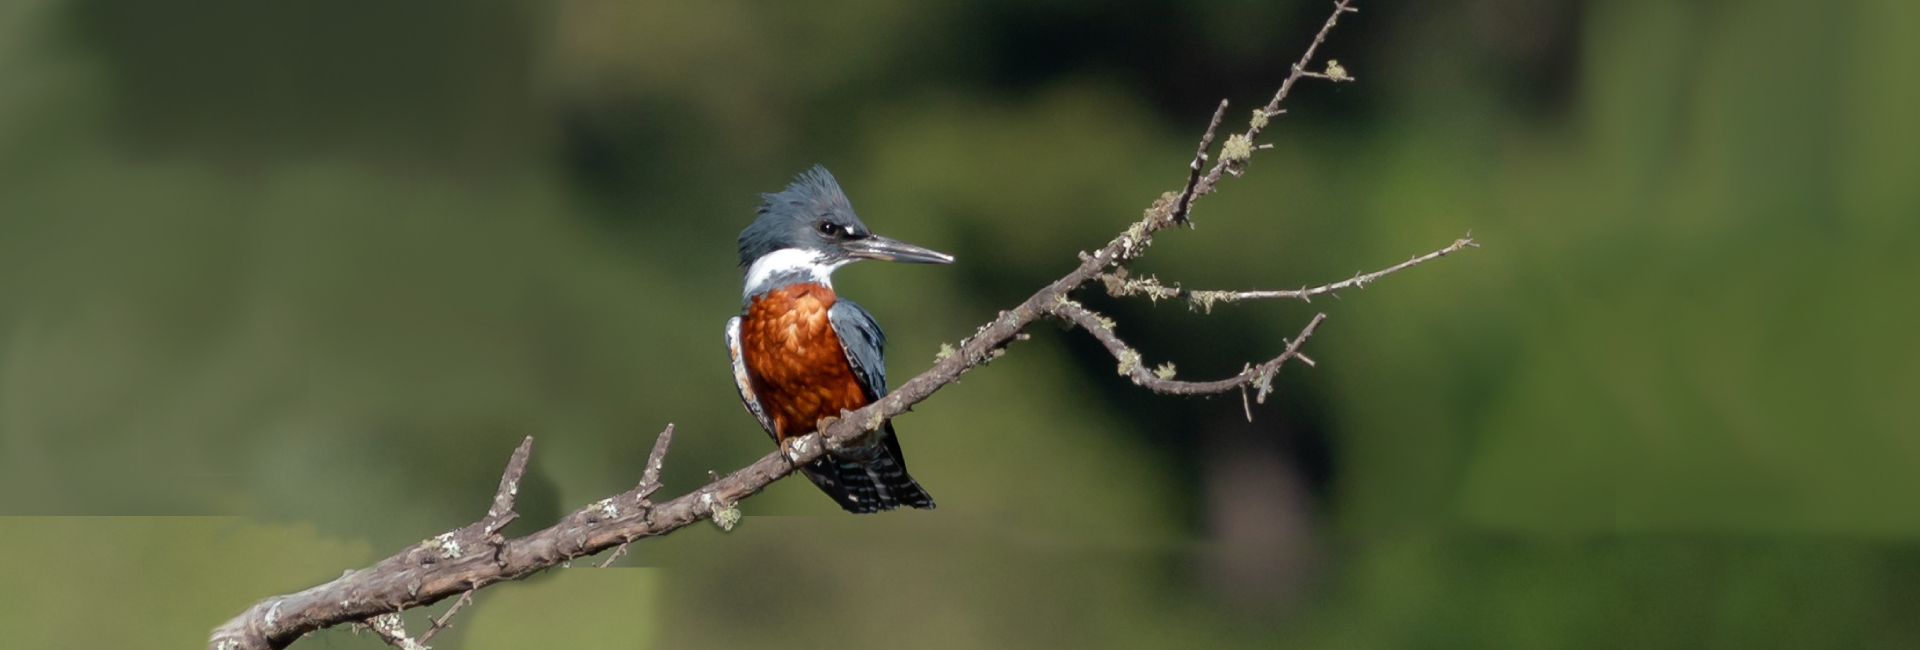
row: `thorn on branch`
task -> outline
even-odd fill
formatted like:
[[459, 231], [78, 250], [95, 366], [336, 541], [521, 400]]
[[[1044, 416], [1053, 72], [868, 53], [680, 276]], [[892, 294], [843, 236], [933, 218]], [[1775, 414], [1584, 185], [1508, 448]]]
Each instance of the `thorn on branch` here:
[[[1287, 346], [1285, 352], [1278, 357], [1261, 366], [1261, 377], [1255, 399], [1257, 403], [1264, 404], [1265, 399], [1271, 390], [1272, 381], [1281, 365], [1288, 359], [1301, 359], [1300, 348], [1325, 319], [1327, 315], [1319, 312], [1309, 323]], [[1310, 366], [1316, 365], [1309, 359], [1303, 359]]]
[[453, 616], [465, 606], [472, 602], [474, 590], [470, 589], [462, 593], [461, 597], [438, 618], [433, 621], [429, 629], [420, 636], [419, 643], [424, 646], [439, 632], [450, 627]]
[[615, 562], [618, 558], [627, 553], [630, 544], [632, 540], [625, 540], [618, 545], [602, 562], [597, 565], [597, 568], [607, 568]]

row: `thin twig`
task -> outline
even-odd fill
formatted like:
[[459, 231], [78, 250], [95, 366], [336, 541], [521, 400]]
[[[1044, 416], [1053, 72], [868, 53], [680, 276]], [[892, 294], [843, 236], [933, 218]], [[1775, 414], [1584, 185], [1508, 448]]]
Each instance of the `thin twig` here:
[[1196, 290], [1167, 285], [1152, 277], [1130, 277], [1123, 269], [1101, 274], [1100, 278], [1109, 294], [1116, 297], [1139, 295], [1155, 300], [1186, 297], [1194, 309], [1209, 312], [1215, 304], [1264, 299], [1297, 299], [1310, 302], [1313, 296], [1328, 294], [1347, 289], [1360, 289], [1381, 278], [1462, 250], [1480, 247], [1470, 233], [1447, 246], [1374, 272], [1358, 273], [1346, 280], [1317, 286], [1288, 290]]
[[607, 568], [613, 564], [618, 558], [627, 553], [630, 543], [630, 541], [623, 541], [601, 562], [596, 565], [597, 568]]
[[1299, 358], [1299, 348], [1326, 317], [1325, 313], [1318, 314], [1306, 325], [1279, 356], [1258, 365], [1250, 366], [1235, 376], [1213, 381], [1193, 382], [1157, 376], [1143, 362], [1138, 352], [1126, 344], [1114, 331], [1112, 322], [1076, 302], [1066, 301], [1056, 305], [1052, 313], [1091, 333], [1119, 362], [1118, 373], [1130, 378], [1134, 383], [1157, 393], [1173, 395], [1212, 395], [1250, 386], [1259, 390], [1256, 401], [1263, 403], [1267, 392], [1265, 384], [1285, 361]]
[[[1301, 77], [1311, 73], [1307, 71], [1318, 50], [1337, 23], [1342, 14], [1358, 11], [1349, 0], [1339, 0], [1334, 11], [1316, 34], [1313, 41], [1306, 49], [1302, 56], [1292, 67], [1289, 76], [1284, 80], [1274, 96], [1263, 110], [1268, 113], [1275, 113], [1290, 92], [1295, 81]], [[1258, 134], [1258, 129], [1253, 129], [1248, 133], [1249, 139]]]
[[[640, 481], [634, 491], [637, 502], [642, 509], [650, 511], [653, 505], [650, 500], [650, 496], [662, 488], [660, 476], [664, 466], [664, 459], [670, 445], [675, 426], [670, 422], [657, 437], [650, 453]], [[627, 553], [632, 540], [628, 539], [621, 542], [603, 561], [596, 565], [599, 568], [608, 568], [619, 558]]]
[[1222, 121], [1229, 104], [1228, 100], [1222, 99], [1211, 119], [1200, 141], [1195, 156], [1191, 161], [1189, 178], [1179, 195], [1177, 204], [1172, 214], [1172, 220], [1177, 223], [1186, 223], [1196, 188], [1201, 178], [1208, 152], [1218, 127]]
[[[1326, 77], [1312, 73], [1308, 69], [1321, 46], [1336, 25], [1341, 14], [1358, 11], [1349, 0], [1340, 0], [1332, 13], [1316, 34], [1313, 41], [1298, 60], [1292, 66], [1289, 74], [1283, 81], [1270, 101], [1256, 112], [1246, 131], [1235, 136], [1251, 146], [1273, 117], [1284, 114], [1280, 107], [1299, 79], [1307, 76]], [[1231, 168], [1237, 176], [1240, 166], [1244, 165], [1246, 158], [1232, 158], [1223, 154], [1195, 188], [1193, 195], [1197, 198], [1213, 192], [1222, 174]], [[1252, 147], [1252, 151], [1262, 150], [1258, 147]]]
[[519, 516], [514, 507], [520, 482], [524, 476], [529, 460], [533, 438], [528, 435], [510, 456], [508, 466], [504, 472], [487, 515], [482, 521], [484, 534], [493, 536]]
[[1368, 284], [1383, 277], [1456, 252], [1465, 248], [1479, 246], [1469, 234], [1447, 246], [1423, 255], [1416, 256], [1393, 266], [1370, 273], [1358, 273], [1349, 279], [1316, 287], [1291, 290], [1267, 291], [1260, 290], [1246, 291], [1195, 290], [1189, 292], [1189, 298], [1193, 305], [1209, 311], [1214, 303], [1262, 299], [1297, 299], [1309, 301], [1312, 296], [1326, 294], [1350, 288], [1362, 289]]
[[433, 621], [429, 629], [421, 635], [419, 642], [424, 645], [428, 642], [439, 632], [450, 627], [453, 616], [464, 607], [473, 601], [473, 590], [469, 589], [462, 594], [442, 615]]

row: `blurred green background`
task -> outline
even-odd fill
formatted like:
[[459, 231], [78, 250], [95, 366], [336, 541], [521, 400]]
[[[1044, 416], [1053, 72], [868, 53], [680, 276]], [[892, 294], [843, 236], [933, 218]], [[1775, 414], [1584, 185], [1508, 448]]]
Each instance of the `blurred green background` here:
[[[484, 591], [439, 644], [461, 648], [1008, 647], [1599, 648], [1916, 647], [1920, 635], [1920, 9], [1912, 1], [1381, 0], [1344, 21], [1325, 50], [1361, 82], [1301, 85], [1246, 175], [1197, 207], [1198, 230], [1165, 234], [1137, 269], [1198, 288], [1291, 287], [1337, 280], [1473, 234], [1486, 246], [1313, 305], [1254, 303], [1213, 312], [1089, 296], [1154, 363], [1174, 360], [1185, 377], [1221, 376], [1275, 352], [1317, 310], [1331, 315], [1308, 347], [1319, 367], [1288, 367], [1278, 396], [1246, 423], [1238, 396], [1196, 401], [1152, 396], [1126, 384], [1094, 343], [1050, 326], [898, 422], [915, 473], [941, 503], [937, 511], [847, 517], [804, 481], [785, 481], [744, 505], [746, 521], [729, 535], [703, 524], [639, 546], [618, 571], [564, 570]], [[876, 230], [958, 254], [954, 267], [854, 266], [836, 280], [888, 328], [892, 373], [901, 378], [1096, 247], [1183, 179], [1194, 141], [1221, 96], [1236, 124], [1275, 87], [1331, 6], [1326, 1], [742, 1], [0, 0], [0, 515], [0, 647], [198, 647], [209, 629], [260, 597], [307, 587], [479, 516], [508, 453], [522, 435], [537, 438], [521, 531], [635, 482], [656, 431], [677, 423], [667, 490], [687, 490], [770, 449], [730, 388], [720, 325], [739, 308], [734, 242], [758, 198], [816, 161], [832, 168]], [[380, 648], [372, 636], [338, 629], [295, 647]]]

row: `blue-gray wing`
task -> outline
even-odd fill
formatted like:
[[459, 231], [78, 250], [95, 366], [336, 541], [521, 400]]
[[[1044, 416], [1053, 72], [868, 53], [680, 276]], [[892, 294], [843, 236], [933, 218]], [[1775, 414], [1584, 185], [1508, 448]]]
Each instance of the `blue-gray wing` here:
[[[835, 451], [831, 467], [809, 470], [809, 476], [824, 472], [832, 474], [831, 483], [845, 489], [871, 486], [869, 496], [842, 500], [842, 507], [854, 512], [869, 512], [893, 509], [902, 505], [915, 508], [928, 509], [935, 507], [933, 499], [908, 473], [901, 447], [892, 424], [889, 420], [876, 431], [876, 443]], [[841, 298], [828, 311], [829, 320], [844, 350], [853, 372], [870, 401], [884, 397], [888, 392], [884, 361], [885, 337], [872, 315], [855, 303]]]
[[726, 329], [726, 342], [731, 359], [733, 374], [741, 401], [748, 411], [755, 416], [769, 436], [778, 439], [774, 424], [770, 419], [752, 387], [752, 383], [742, 354], [740, 330], [741, 326], [741, 318], [736, 316], [728, 321]]
[[828, 311], [829, 320], [837, 337], [840, 341], [857, 380], [861, 383], [869, 400], [877, 400], [888, 393], [884, 356], [885, 336], [872, 315], [853, 301], [838, 299]]

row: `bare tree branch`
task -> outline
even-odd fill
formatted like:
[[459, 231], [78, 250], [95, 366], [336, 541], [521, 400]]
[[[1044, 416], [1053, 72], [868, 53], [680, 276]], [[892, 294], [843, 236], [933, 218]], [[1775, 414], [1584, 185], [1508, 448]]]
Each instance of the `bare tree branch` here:
[[1201, 139], [1195, 156], [1190, 164], [1190, 175], [1183, 189], [1179, 195], [1179, 201], [1173, 213], [1172, 219], [1178, 223], [1186, 223], [1206, 159], [1217, 129], [1224, 117], [1229, 102], [1223, 98], [1213, 115]]
[[1309, 72], [1309, 68], [1318, 50], [1343, 14], [1358, 11], [1349, 0], [1340, 0], [1299, 60], [1292, 65], [1290, 74], [1285, 78], [1272, 98], [1264, 107], [1255, 110], [1246, 132], [1230, 136], [1214, 166], [1202, 180], [1192, 185], [1189, 193], [1193, 198], [1214, 192], [1223, 171], [1239, 176], [1252, 152], [1263, 149], [1252, 144], [1273, 118], [1282, 114], [1281, 105], [1288, 96], [1296, 82], [1303, 77], [1327, 78], [1328, 76]]
[[1325, 313], [1317, 314], [1288, 345], [1281, 355], [1256, 366], [1251, 365], [1235, 376], [1215, 381], [1195, 382], [1175, 380], [1172, 365], [1163, 365], [1160, 370], [1148, 371], [1139, 353], [1128, 346], [1114, 331], [1112, 321], [1095, 313], [1076, 302], [1066, 301], [1054, 308], [1053, 313], [1087, 331], [1103, 344], [1119, 363], [1118, 373], [1130, 378], [1134, 383], [1157, 393], [1175, 395], [1212, 395], [1250, 386], [1258, 389], [1257, 401], [1263, 403], [1270, 389], [1271, 379], [1282, 364], [1291, 359], [1304, 359], [1299, 352], [1300, 347], [1326, 317]]
[[[672, 438], [675, 425], [669, 424], [657, 438], [643, 472], [643, 477], [636, 487], [638, 502], [641, 507], [649, 509], [653, 506], [648, 498], [661, 488], [660, 475], [664, 465], [664, 459]], [[626, 553], [632, 540], [626, 538], [596, 567], [605, 568], [610, 566], [620, 557]]]
[[1480, 246], [1469, 233], [1446, 247], [1414, 257], [1393, 266], [1373, 272], [1358, 272], [1349, 279], [1314, 287], [1289, 290], [1259, 290], [1239, 291], [1217, 290], [1190, 290], [1164, 284], [1152, 276], [1138, 278], [1130, 277], [1125, 268], [1101, 274], [1099, 279], [1103, 282], [1109, 295], [1119, 297], [1142, 295], [1154, 300], [1188, 297], [1191, 307], [1209, 312], [1215, 304], [1262, 299], [1298, 299], [1309, 302], [1313, 296], [1327, 294], [1350, 288], [1361, 289], [1380, 278], [1459, 251], [1465, 248]]
[[507, 524], [518, 518], [518, 514], [514, 509], [520, 482], [524, 476], [529, 459], [533, 438], [528, 435], [510, 456], [509, 463], [503, 474], [492, 503], [485, 518], [477, 523], [484, 536], [493, 541]]
[[[672, 532], [706, 518], [727, 529], [740, 517], [735, 505], [824, 454], [854, 442], [971, 370], [998, 358], [1012, 342], [1027, 339], [1022, 330], [1040, 319], [1055, 318], [1087, 330], [1117, 358], [1120, 374], [1157, 393], [1199, 395], [1251, 390], [1263, 402], [1280, 367], [1290, 359], [1312, 364], [1299, 350], [1326, 317], [1318, 314], [1288, 343], [1281, 355], [1222, 380], [1195, 382], [1174, 379], [1172, 363], [1150, 371], [1113, 330], [1113, 323], [1072, 300], [1071, 293], [1098, 278], [1124, 278], [1125, 263], [1143, 253], [1157, 231], [1190, 220], [1193, 203], [1213, 190], [1222, 172], [1239, 175], [1253, 153], [1269, 147], [1252, 143], [1301, 77], [1348, 80], [1345, 71], [1330, 63], [1327, 74], [1307, 72], [1315, 53], [1342, 14], [1355, 10], [1342, 0], [1267, 106], [1255, 112], [1247, 130], [1229, 137], [1210, 172], [1200, 174], [1215, 132], [1224, 117], [1224, 101], [1211, 120], [1180, 191], [1163, 194], [1137, 222], [1092, 254], [1081, 253], [1079, 265], [978, 329], [955, 347], [945, 346], [933, 366], [868, 406], [819, 423], [819, 430], [691, 492], [657, 504], [649, 498], [660, 489], [660, 472], [673, 430], [671, 424], [658, 437], [638, 486], [572, 511], [547, 528], [510, 540], [498, 534], [515, 517], [514, 500], [533, 442], [529, 437], [513, 452], [487, 514], [474, 523], [416, 543], [367, 568], [348, 571], [337, 579], [296, 593], [263, 599], [213, 631], [209, 644], [212, 650], [283, 648], [311, 631], [343, 624], [364, 624], [398, 647], [422, 648], [479, 589], [562, 565], [576, 558], [616, 549], [601, 565], [608, 565], [635, 541]], [[456, 596], [460, 598], [418, 641], [407, 637], [400, 613]], [[1380, 272], [1315, 289], [1294, 291], [1302, 298], [1364, 283], [1472, 244], [1468, 238], [1449, 248]], [[1229, 292], [1214, 302], [1284, 296], [1290, 292]]]
[[644, 469], [641, 481], [637, 487], [643, 503], [646, 503], [646, 499], [661, 488], [661, 475], [664, 465], [664, 459], [670, 445], [674, 429], [673, 425], [669, 424], [658, 437], [649, 455], [648, 463]]

